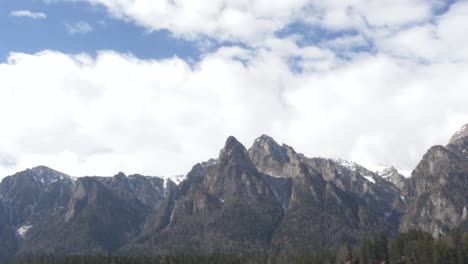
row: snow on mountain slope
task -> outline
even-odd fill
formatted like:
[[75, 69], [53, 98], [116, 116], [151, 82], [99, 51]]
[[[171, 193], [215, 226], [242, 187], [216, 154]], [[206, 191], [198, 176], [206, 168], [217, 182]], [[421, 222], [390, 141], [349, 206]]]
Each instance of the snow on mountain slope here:
[[24, 225], [17, 229], [17, 234], [20, 236], [18, 237], [24, 238], [29, 229], [33, 226], [31, 225]]

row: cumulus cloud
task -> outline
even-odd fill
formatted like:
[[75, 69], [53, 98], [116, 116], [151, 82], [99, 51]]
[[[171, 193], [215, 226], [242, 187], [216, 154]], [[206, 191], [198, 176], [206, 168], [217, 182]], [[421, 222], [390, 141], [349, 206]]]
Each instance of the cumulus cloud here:
[[73, 24], [65, 24], [67, 31], [70, 35], [82, 34], [86, 34], [91, 32], [93, 31], [93, 27], [88, 23], [83, 21], [80, 21]]
[[[12, 53], [7, 62], [0, 65], [0, 117], [4, 125], [0, 133], [0, 148], [4, 156], [13, 161], [4, 166], [0, 164], [4, 175], [39, 164], [44, 164], [74, 175], [110, 175], [120, 170], [156, 175], [185, 174], [193, 164], [216, 156], [228, 135], [234, 135], [248, 147], [261, 133], [266, 133], [310, 156], [341, 157], [367, 164], [390, 163], [403, 168], [413, 168], [427, 148], [434, 144], [445, 144], [453, 132], [468, 120], [466, 105], [468, 79], [465, 74], [468, 69], [468, 63], [443, 62], [423, 65], [383, 54], [361, 54], [344, 62], [325, 49], [297, 46], [293, 40], [265, 40], [267, 47], [254, 51], [237, 47], [225, 47], [205, 56], [193, 66], [176, 57], [162, 60], [142, 60], [129, 55], [102, 51], [95, 59], [86, 55], [71, 55], [50, 51], [33, 54]], [[300, 72], [292, 70], [290, 58], [303, 53], [301, 62], [304, 67]]]
[[15, 10], [17, 11], [12, 11], [10, 12], [10, 16], [15, 17], [22, 17], [34, 19], [36, 20], [41, 19], [46, 19], [47, 17], [45, 13], [39, 12], [33, 12], [29, 10]]

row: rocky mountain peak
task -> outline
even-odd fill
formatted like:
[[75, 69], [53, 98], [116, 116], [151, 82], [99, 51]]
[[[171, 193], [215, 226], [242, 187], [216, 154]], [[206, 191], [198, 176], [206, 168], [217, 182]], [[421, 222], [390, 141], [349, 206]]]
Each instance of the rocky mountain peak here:
[[[178, 186], [170, 177], [163, 178], [138, 175], [126, 175], [120, 172], [112, 177], [84, 177], [75, 179], [44, 166], [39, 166], [5, 178], [0, 184], [0, 227], [6, 226], [12, 235], [8, 237], [0, 230], [1, 239], [18, 246], [12, 253], [19, 255], [34, 252], [69, 254], [124, 253], [135, 249], [160, 254], [178, 252], [212, 253], [221, 252], [252, 252], [277, 248], [314, 250], [322, 247], [335, 246], [342, 241], [357, 241], [370, 230], [380, 230], [392, 235], [399, 231], [421, 229], [435, 235], [445, 234], [468, 218], [467, 200], [468, 172], [467, 126], [453, 136], [449, 146], [434, 146], [424, 156], [410, 178], [406, 179], [393, 167], [379, 165], [370, 170], [354, 162], [321, 158], [309, 158], [297, 152], [290, 146], [278, 144], [271, 136], [261, 135], [248, 150], [234, 137], [228, 137], [218, 159], [196, 164]], [[31, 229], [25, 236], [21, 235], [26, 227]], [[0, 263], [3, 244], [0, 240]]]
[[42, 182], [48, 182], [50, 181], [55, 182], [59, 180], [69, 179], [71, 177], [70, 176], [50, 168], [46, 166], [40, 166], [34, 167], [25, 171], [26, 172], [32, 176], [33, 178]]
[[43, 174], [51, 172], [58, 173], [60, 173], [48, 167], [43, 165], [39, 165], [39, 166], [34, 167], [29, 170], [33, 171], [38, 174]]
[[468, 124], [466, 124], [452, 136], [449, 142], [449, 144], [457, 144], [462, 139], [467, 139], [468, 137]]
[[240, 145], [243, 145], [233, 136], [229, 136], [226, 140], [225, 144], [224, 149], [230, 149]]
[[407, 211], [402, 218], [400, 228], [403, 231], [417, 228], [429, 232], [434, 236], [444, 235], [448, 233], [450, 229], [460, 224], [463, 219], [463, 210], [467, 203], [468, 169], [467, 151], [468, 149], [468, 127], [466, 124], [462, 129], [455, 133], [447, 146], [434, 146], [430, 148], [416, 167], [411, 176], [405, 183], [402, 193], [407, 199]]
[[395, 173], [398, 173], [398, 171], [395, 167], [391, 166], [387, 167], [379, 171], [378, 172], [379, 175], [383, 177], [390, 176]]
[[447, 148], [458, 155], [462, 158], [464, 159], [468, 159], [468, 124], [466, 124], [458, 131], [453, 135], [447, 146]]
[[265, 134], [262, 134], [258, 139], [257, 137], [256, 142], [272, 142], [276, 143], [274, 139], [270, 136]]
[[114, 178], [127, 178], [127, 175], [126, 174], [122, 172], [118, 172], [115, 176], [114, 174]]
[[223, 162], [227, 162], [227, 161], [236, 163], [237, 164], [251, 164], [246, 148], [234, 137], [230, 136], [226, 141], [224, 148], [221, 151], [219, 156], [219, 160]]
[[277, 177], [282, 177], [294, 175], [296, 174], [291, 171], [289, 171], [291, 166], [295, 166], [299, 164], [301, 159], [301, 156], [295, 152], [293, 148], [286, 145], [280, 145], [272, 138], [266, 135], [263, 135], [255, 140], [251, 148], [249, 148], [249, 154], [250, 158], [259, 171]]
[[376, 173], [383, 178], [391, 182], [396, 185], [399, 189], [402, 189], [404, 185], [405, 181], [405, 177], [399, 173], [399, 172], [395, 167], [391, 166], [390, 167], [386, 167], [381, 170], [377, 171]]
[[286, 163], [290, 161], [288, 154], [288, 150], [285, 146], [281, 146], [271, 137], [267, 135], [263, 135], [256, 139], [253, 145], [249, 150], [249, 153], [254, 156], [256, 155], [269, 156], [274, 160], [281, 163]]

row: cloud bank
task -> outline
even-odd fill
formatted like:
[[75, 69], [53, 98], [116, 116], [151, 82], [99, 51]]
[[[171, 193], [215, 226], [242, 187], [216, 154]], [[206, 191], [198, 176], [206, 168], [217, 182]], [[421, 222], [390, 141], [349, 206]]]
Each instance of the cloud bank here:
[[[101, 51], [95, 58], [85, 54], [72, 55], [54, 51], [45, 51], [35, 54], [13, 53], [0, 67], [0, 119], [4, 124], [0, 133], [0, 176], [42, 163], [75, 176], [95, 174], [110, 175], [120, 170], [155, 175], [184, 174], [197, 162], [215, 157], [228, 135], [234, 135], [248, 147], [257, 136], [265, 133], [309, 156], [339, 157], [356, 161], [365, 165], [384, 163], [407, 169], [413, 168], [430, 145], [447, 143], [451, 135], [468, 120], [467, 100], [468, 96], [468, 62], [467, 35], [461, 31], [468, 26], [465, 14], [468, 9], [468, 1], [461, 1], [448, 5], [440, 1], [379, 1], [355, 0], [346, 5], [339, 1], [203, 1], [194, 6], [189, 1], [103, 0], [89, 0], [92, 4], [104, 6], [111, 16], [141, 25], [150, 31], [166, 29], [177, 37], [200, 41], [205, 39], [230, 43], [203, 54], [198, 62], [189, 62], [177, 57], [159, 60], [139, 59], [130, 54]], [[313, 39], [317, 30], [328, 37]]]

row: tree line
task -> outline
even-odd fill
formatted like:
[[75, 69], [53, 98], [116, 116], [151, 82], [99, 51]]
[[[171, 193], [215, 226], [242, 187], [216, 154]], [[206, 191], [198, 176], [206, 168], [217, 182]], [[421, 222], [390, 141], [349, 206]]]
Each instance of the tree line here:
[[214, 263], [232, 264], [257, 263], [280, 264], [284, 263], [313, 264], [381, 264], [389, 263], [400, 264], [468, 264], [468, 234], [456, 229], [450, 235], [435, 239], [428, 233], [421, 231], [415, 230], [400, 234], [395, 238], [389, 240], [385, 234], [375, 234], [361, 241], [359, 245], [353, 247], [346, 244], [337, 249], [323, 250], [311, 252], [305, 252], [288, 255], [260, 254], [252, 256], [228, 255], [188, 256], [183, 255], [171, 256], [70, 256], [63, 257], [49, 256], [31, 256], [13, 260], [8, 264], [171, 264]]

